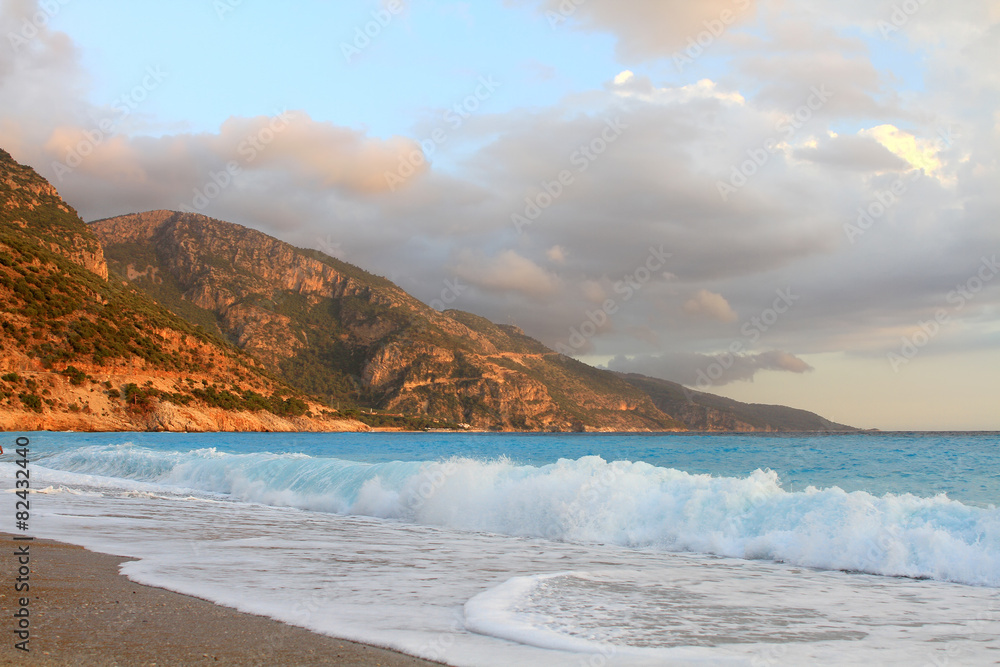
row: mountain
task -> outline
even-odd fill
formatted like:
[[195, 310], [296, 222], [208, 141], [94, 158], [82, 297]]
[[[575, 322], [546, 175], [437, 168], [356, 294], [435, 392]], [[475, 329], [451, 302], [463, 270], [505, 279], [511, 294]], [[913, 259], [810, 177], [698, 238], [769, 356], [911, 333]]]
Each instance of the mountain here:
[[636, 374], [618, 374], [626, 382], [648, 394], [659, 409], [672, 415], [687, 425], [691, 430], [712, 431], [833, 432], [854, 431], [858, 429], [830, 421], [812, 412], [783, 406], [745, 403], [711, 394], [691, 390], [677, 383]]
[[101, 242], [47, 181], [0, 149], [0, 430], [365, 430], [366, 425], [340, 417], [271, 374], [246, 352], [176, 315], [108, 271]]
[[128, 279], [178, 314], [209, 326], [250, 353], [294, 386], [326, 398], [331, 404], [369, 406], [392, 412], [424, 414], [485, 429], [561, 430], [683, 430], [684, 425], [656, 408], [650, 398], [618, 377], [553, 352], [514, 326], [496, 325], [483, 318], [459, 311], [437, 312], [387, 280], [319, 252], [299, 249], [254, 230], [195, 214], [155, 211], [97, 221], [90, 227], [102, 241], [112, 270]]
[[[736, 404], [715, 403], [705, 394], [697, 410], [664, 400], [666, 390], [650, 377], [645, 382], [588, 366], [551, 350], [513, 326], [498, 325], [476, 315], [455, 310], [437, 312], [387, 280], [317, 251], [297, 248], [255, 230], [191, 213], [153, 211], [95, 221], [89, 226], [101, 241], [111, 270], [177, 314], [236, 344], [290, 384], [339, 406], [364, 406], [394, 413], [414, 413], [484, 429], [551, 430], [783, 430], [794, 421], [785, 413], [750, 413]], [[816, 423], [831, 424], [814, 415]]]
[[686, 389], [672, 382], [596, 369], [552, 351], [516, 327], [496, 324], [468, 312], [433, 310], [387, 280], [319, 252], [299, 249], [254, 230], [194, 214], [158, 210], [85, 223], [46, 180], [0, 151], [0, 430], [366, 430], [366, 423], [418, 428], [466, 423], [481, 429], [651, 431], [684, 430], [824, 431], [849, 429], [811, 413], [778, 406], [750, 405]]

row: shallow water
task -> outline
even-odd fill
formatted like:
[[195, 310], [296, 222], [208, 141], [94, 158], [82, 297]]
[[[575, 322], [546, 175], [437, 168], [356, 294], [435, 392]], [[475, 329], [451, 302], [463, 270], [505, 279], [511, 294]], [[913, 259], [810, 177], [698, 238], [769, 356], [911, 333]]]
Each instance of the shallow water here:
[[[994, 664], [1000, 653], [1000, 523], [996, 435], [931, 434], [794, 437], [384, 434], [336, 435], [32, 434], [34, 500], [32, 533], [141, 559], [123, 567], [129, 577], [339, 636], [365, 641], [460, 665], [543, 664], [855, 664], [862, 659], [887, 664]], [[4, 488], [13, 487], [13, 464], [1, 463]]]

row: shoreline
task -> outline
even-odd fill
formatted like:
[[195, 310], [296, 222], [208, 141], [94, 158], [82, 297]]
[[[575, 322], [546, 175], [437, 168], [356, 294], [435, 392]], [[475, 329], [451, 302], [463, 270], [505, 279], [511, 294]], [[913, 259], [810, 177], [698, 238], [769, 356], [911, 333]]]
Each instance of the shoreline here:
[[[120, 564], [133, 559], [94, 552], [74, 545], [41, 538], [15, 543], [11, 534], [0, 533], [5, 543], [4, 572], [17, 572], [14, 546], [30, 545], [30, 653], [25, 654], [7, 641], [0, 651], [0, 664], [27, 659], [37, 665], [153, 665], [157, 664], [214, 665], [349, 665], [393, 667], [419, 667], [439, 664], [382, 648], [323, 635], [262, 616], [247, 613], [167, 590], [135, 583], [118, 572]], [[5, 636], [12, 628], [17, 601], [12, 584], [0, 594], [5, 611]]]

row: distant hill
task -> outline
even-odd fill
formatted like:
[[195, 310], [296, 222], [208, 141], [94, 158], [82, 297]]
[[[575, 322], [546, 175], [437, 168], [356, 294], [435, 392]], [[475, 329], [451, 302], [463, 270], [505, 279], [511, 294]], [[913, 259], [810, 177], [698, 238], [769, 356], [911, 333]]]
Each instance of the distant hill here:
[[316, 402], [269, 373], [252, 356], [166, 309], [109, 272], [99, 240], [47, 181], [0, 149], [0, 430], [355, 430], [368, 428], [355, 421], [341, 419]]
[[196, 214], [154, 211], [94, 221], [90, 226], [104, 246], [110, 268], [175, 313], [235, 343], [293, 386], [326, 399], [331, 405], [369, 407], [391, 412], [419, 414], [485, 429], [554, 430], [789, 430], [793, 413], [824, 431], [832, 423], [810, 413], [781, 408], [775, 414], [705, 394], [692, 406], [667, 400], [671, 384], [649, 378], [625, 377], [587, 365], [552, 351], [514, 326], [496, 324], [473, 314], [452, 310], [439, 313], [385, 279], [317, 251], [296, 248], [260, 232]]
[[458, 311], [437, 312], [387, 280], [317, 251], [299, 249], [252, 229], [195, 214], [155, 211], [95, 221], [90, 227], [102, 241], [111, 268], [177, 314], [214, 329], [257, 358], [292, 385], [325, 398], [332, 405], [360, 405], [392, 412], [422, 414], [486, 429], [561, 430], [677, 430], [686, 426], [656, 408], [649, 397], [620, 378], [556, 353], [512, 326], [498, 325], [475, 315]]
[[690, 390], [677, 383], [636, 374], [618, 374], [628, 383], [648, 394], [658, 408], [683, 422], [692, 430], [707, 431], [728, 431], [825, 432], [853, 431], [857, 429], [830, 421], [814, 413], [798, 409], [775, 405], [749, 404], [707, 393]]

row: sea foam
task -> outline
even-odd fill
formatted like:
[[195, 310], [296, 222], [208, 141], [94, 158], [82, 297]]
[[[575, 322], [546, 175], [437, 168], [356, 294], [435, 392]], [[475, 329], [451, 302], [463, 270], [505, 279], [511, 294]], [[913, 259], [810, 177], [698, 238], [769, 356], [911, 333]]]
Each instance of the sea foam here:
[[932, 579], [1000, 588], [1000, 510], [971, 507], [941, 495], [927, 499], [907, 494], [878, 496], [834, 488], [786, 491], [774, 471], [758, 470], [745, 477], [713, 477], [642, 463], [587, 457], [539, 466], [519, 465], [507, 459], [483, 460], [456, 458], [441, 461], [369, 463], [294, 454], [231, 454], [210, 449], [168, 453], [138, 446], [90, 446], [52, 455], [37, 464], [78, 474], [129, 480], [145, 491], [150, 484], [186, 492], [223, 494], [240, 501], [317, 511], [370, 516], [468, 531], [665, 551], [685, 551], [749, 559], [764, 559], [815, 568]]

